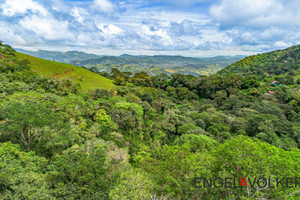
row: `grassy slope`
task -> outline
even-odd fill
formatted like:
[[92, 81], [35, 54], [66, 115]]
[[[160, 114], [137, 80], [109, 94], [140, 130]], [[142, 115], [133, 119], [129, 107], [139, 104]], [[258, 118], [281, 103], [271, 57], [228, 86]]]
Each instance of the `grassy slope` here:
[[34, 72], [42, 76], [51, 77], [56, 74], [55, 78], [61, 79], [69, 79], [81, 85], [81, 90], [86, 91], [90, 89], [95, 89], [97, 88], [109, 90], [115, 87], [112, 81], [108, 79], [97, 74], [91, 72], [83, 68], [75, 66], [68, 64], [51, 61], [38, 58], [20, 53], [16, 53], [17, 57], [24, 59], [28, 59], [30, 62], [30, 66]]

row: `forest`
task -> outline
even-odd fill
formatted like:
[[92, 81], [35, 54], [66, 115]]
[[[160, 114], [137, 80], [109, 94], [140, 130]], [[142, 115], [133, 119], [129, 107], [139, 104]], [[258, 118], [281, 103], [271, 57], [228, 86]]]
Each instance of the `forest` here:
[[[17, 51], [0, 41], [0, 199], [98, 199], [121, 200], [187, 200], [239, 199], [243, 200], [260, 199], [296, 200], [300, 198], [300, 141], [300, 78], [299, 71], [300, 51], [298, 46], [284, 50], [248, 57], [210, 76], [195, 76], [176, 73], [171, 75], [162, 74], [151, 76], [145, 72], [131, 73], [112, 68], [110, 72], [96, 72], [113, 81], [115, 87], [107, 89], [80, 90], [80, 80], [76, 82], [67, 79], [48, 78], [31, 70], [30, 60], [17, 58]], [[238, 179], [238, 186], [234, 188], [214, 187], [195, 187], [195, 180], [202, 177], [208, 180], [217, 178], [224, 179], [228, 177]], [[283, 183], [273, 182], [274, 187], [250, 186], [249, 178], [283, 179]], [[249, 182], [246, 186], [239, 183], [243, 177]]]

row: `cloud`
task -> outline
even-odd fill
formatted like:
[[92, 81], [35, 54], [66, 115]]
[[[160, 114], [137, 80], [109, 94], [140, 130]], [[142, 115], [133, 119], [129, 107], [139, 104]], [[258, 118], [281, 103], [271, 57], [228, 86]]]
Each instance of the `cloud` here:
[[124, 31], [120, 28], [114, 25], [110, 24], [109, 25], [105, 24], [101, 24], [97, 26], [98, 28], [101, 32], [105, 38], [110, 38], [115, 35], [120, 35], [124, 33]]
[[236, 0], [223, 0], [219, 3], [213, 5], [210, 9], [210, 13], [214, 20], [220, 23], [221, 27], [226, 29], [237, 26], [246, 26], [256, 28], [264, 28], [270, 26], [292, 26], [299, 25], [300, 16], [299, 9], [300, 4], [298, 0], [283, 1], [279, 0], [242, 0], [244, 1]]
[[191, 21], [186, 19], [178, 23], [176, 22], [171, 22], [171, 31], [178, 36], [185, 35], [195, 35], [199, 34], [199, 30], [200, 29], [196, 30], [198, 28], [196, 23], [194, 23]]
[[70, 11], [70, 7], [61, 0], [50, 0], [51, 8], [56, 11], [59, 12], [68, 13]]
[[72, 8], [71, 10], [71, 14], [78, 22], [83, 23], [84, 19], [81, 15], [79, 9], [75, 7], [76, 8]]
[[284, 47], [299, 44], [299, 34], [297, 34], [300, 30], [299, 22], [300, 20], [300, 15], [299, 11], [300, 3], [298, 0], [263, 0], [265, 1], [257, 0], [245, 0], [241, 1], [237, 0], [221, 0], [220, 2], [212, 5], [210, 9], [210, 15], [215, 23], [219, 25], [219, 32], [225, 32], [232, 40], [232, 46], [235, 46], [240, 49], [256, 49], [256, 51], [268, 51], [277, 49], [279, 47]]
[[36, 13], [38, 13], [44, 16], [45, 16], [49, 13], [48, 12], [43, 6], [38, 3], [31, 0], [6, 0], [4, 4], [1, 5], [2, 13], [3, 15], [11, 17], [18, 14], [25, 14], [29, 12]]
[[96, 9], [101, 12], [108, 13], [112, 13], [115, 9], [115, 5], [108, 0], [94, 0], [94, 4], [95, 8]]
[[159, 0], [152, 0], [149, 2], [153, 3], [152, 2], [163, 4], [171, 5], [177, 7], [182, 7], [182, 6], [186, 7], [195, 6], [193, 5], [198, 4], [211, 1], [212, 0], [163, 0], [165, 1]]
[[25, 39], [24, 39], [19, 35], [15, 34], [14, 30], [6, 23], [4, 22], [0, 22], [0, 27], [1, 37], [2, 35], [1, 40], [6, 41], [8, 41], [12, 39], [10, 38], [14, 38], [15, 43], [19, 45], [27, 45], [27, 43]]
[[43, 38], [47, 40], [69, 40], [73, 38], [73, 36], [68, 30], [68, 22], [64, 21], [58, 21], [53, 18], [49, 17], [40, 17], [36, 15], [31, 15], [33, 16], [26, 16], [24, 19], [20, 20], [19, 25], [23, 27], [24, 30], [32, 31], [33, 32], [39, 37]]
[[272, 50], [300, 43], [300, 0], [185, 0], [143, 0], [47, 0], [0, 0], [0, 40], [19, 47], [51, 48], [55, 48], [59, 50], [72, 49], [82, 50], [91, 48], [103, 50], [107, 55], [106, 48], [118, 53], [154, 51], [165, 52], [182, 52], [186, 55], [192, 51], [194, 56], [200, 51], [221, 52], [238, 52], [251, 50], [257, 52]]
[[153, 43], [158, 44], [165, 46], [169, 46], [173, 44], [173, 42], [171, 38], [167, 33], [167, 32], [157, 28], [153, 26], [151, 26], [143, 25], [141, 30], [142, 31], [138, 33], [142, 38]]
[[[43, 13], [32, 8], [23, 12], [23, 15], [13, 21], [14, 27], [10, 30], [14, 33], [21, 36], [26, 42], [34, 35], [38, 45], [44, 45], [48, 47], [58, 45], [66, 47], [95, 48], [109, 48], [122, 49], [126, 51], [132, 50], [139, 51], [143, 49], [160, 51], [183, 50], [197, 49], [201, 46], [206, 45], [205, 49], [209, 49], [206, 33], [206, 27], [201, 27], [208, 21], [198, 14], [184, 13], [178, 11], [159, 9], [155, 10], [143, 6], [147, 5], [146, 1], [134, 2], [123, 2], [104, 0], [82, 1], [72, 1], [52, 0], [47, 2], [40, 0], [28, 0], [35, 5], [38, 5], [47, 12]], [[187, 1], [181, 6], [196, 4], [203, 1]], [[164, 3], [172, 5], [172, 1], [169, 1]], [[215, 47], [215, 40], [211, 44]], [[17, 45], [21, 45], [20, 39]], [[7, 20], [13, 20], [8, 18]]]

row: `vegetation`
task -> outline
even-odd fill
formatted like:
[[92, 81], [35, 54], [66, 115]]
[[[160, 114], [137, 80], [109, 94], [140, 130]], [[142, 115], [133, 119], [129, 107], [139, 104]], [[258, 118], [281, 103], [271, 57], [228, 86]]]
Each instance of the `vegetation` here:
[[[279, 50], [268, 53], [261, 54], [253, 56], [247, 57], [243, 59], [220, 71], [219, 74], [224, 75], [228, 75], [234, 73], [244, 75], [258, 75], [263, 78], [268, 77], [272, 75], [273, 76], [286, 75], [284, 76], [280, 76], [280, 79], [286, 79], [285, 82], [290, 81], [291, 77], [295, 76], [295, 74], [299, 73], [300, 59], [300, 45], [294, 46], [284, 50]], [[293, 83], [287, 83], [291, 85]]]
[[[144, 72], [134, 73], [122, 72], [114, 67], [110, 73], [103, 73], [115, 87], [102, 86], [100, 81], [93, 91], [81, 90], [76, 78], [72, 81], [50, 76], [55, 67], [55, 63], [16, 53], [10, 46], [0, 43], [0, 199], [135, 199], [139, 200], [188, 199], [284, 199], [295, 200], [300, 198], [300, 187], [282, 187], [278, 184], [274, 187], [251, 187], [250, 183], [246, 186], [239, 185], [235, 188], [214, 187], [210, 188], [198, 188], [194, 186], [196, 177], [217, 178], [235, 177], [241, 181], [241, 177], [256, 178], [300, 178], [300, 113], [299, 74], [293, 73], [300, 69], [291, 65], [286, 73], [274, 74], [270, 73], [265, 79], [263, 73], [245, 75], [229, 73], [198, 77], [180, 74], [150, 76]], [[56, 64], [55, 74], [71, 69], [80, 70], [70, 65]], [[275, 86], [269, 83], [276, 80], [283, 84]], [[276, 79], [285, 76], [289, 81]], [[83, 70], [87, 74], [93, 74], [96, 78], [100, 76]], [[58, 66], [66, 66], [60, 72]], [[255, 65], [250, 62], [245, 68]], [[267, 66], [262, 61], [259, 66]], [[246, 69], [241, 65], [241, 72]]]
[[20, 53], [16, 53], [16, 56], [20, 59], [29, 61], [30, 68], [39, 75], [44, 76], [48, 78], [57, 78], [61, 80], [69, 80], [80, 85], [80, 91], [86, 92], [90, 89], [97, 89], [95, 88], [105, 89], [109, 90], [114, 88], [114, 85], [111, 80], [91, 72], [83, 68], [74, 66], [69, 64], [55, 62], [34, 57], [24, 54]]

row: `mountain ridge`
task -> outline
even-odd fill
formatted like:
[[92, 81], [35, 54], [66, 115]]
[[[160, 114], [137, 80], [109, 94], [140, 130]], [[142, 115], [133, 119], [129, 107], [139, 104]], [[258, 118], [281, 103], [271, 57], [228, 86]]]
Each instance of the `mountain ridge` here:
[[82, 60], [96, 58], [100, 58], [104, 56], [99, 55], [86, 53], [81, 51], [75, 51], [75, 50], [63, 52], [57, 51], [39, 50], [35, 51], [31, 51], [20, 49], [15, 49], [19, 52], [33, 56], [49, 60], [53, 60], [66, 63], [71, 64], [72, 61], [77, 60], [77, 61]]
[[249, 56], [226, 67], [218, 72], [218, 74], [227, 76], [233, 73], [243, 75], [262, 75], [266, 76], [273, 75], [279, 75], [287, 73], [299, 73], [300, 63], [300, 45], [296, 45], [285, 49], [272, 51], [270, 52]]
[[93, 71], [110, 73], [113, 67], [123, 71], [127, 71], [133, 73], [144, 71], [153, 76], [163, 73], [170, 75], [175, 73], [179, 73], [196, 76], [203, 75], [210, 75], [215, 73], [225, 67], [245, 57], [240, 55], [234, 56], [226, 56], [204, 57], [189, 57], [178, 55], [135, 55], [123, 54], [119, 56], [87, 54], [83, 52], [77, 51], [60, 52], [56, 51], [49, 51], [41, 50], [33, 52], [34, 51], [19, 50], [20, 52], [45, 59], [58, 61], [78, 66], [83, 66], [89, 69], [93, 67]]

